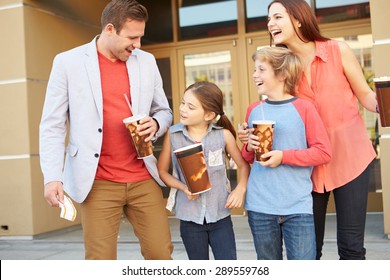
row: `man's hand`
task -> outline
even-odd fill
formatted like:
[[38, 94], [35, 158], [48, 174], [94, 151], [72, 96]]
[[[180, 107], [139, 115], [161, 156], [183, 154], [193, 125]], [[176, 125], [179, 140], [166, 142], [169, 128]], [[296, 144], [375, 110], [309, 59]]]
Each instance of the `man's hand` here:
[[138, 126], [139, 134], [140, 136], [145, 135], [149, 135], [145, 140], [145, 142], [151, 141], [157, 132], [159, 128], [159, 126], [156, 120], [153, 118], [149, 116], [141, 120], [140, 121], [140, 125]]
[[55, 207], [59, 207], [59, 202], [63, 203], [64, 201], [64, 195], [63, 186], [62, 182], [58, 181], [54, 181], [47, 183], [44, 187], [44, 197], [50, 206]]

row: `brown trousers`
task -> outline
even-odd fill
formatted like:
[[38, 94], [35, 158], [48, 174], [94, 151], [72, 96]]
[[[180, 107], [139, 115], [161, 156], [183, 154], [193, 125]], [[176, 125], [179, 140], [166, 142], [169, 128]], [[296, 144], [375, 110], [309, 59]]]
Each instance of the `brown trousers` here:
[[91, 191], [86, 199], [81, 205], [81, 215], [83, 230], [85, 250], [85, 259], [93, 259], [112, 260], [117, 259], [117, 242], [122, 213], [124, 214], [133, 227], [135, 235], [138, 237], [143, 257], [148, 260], [163, 260], [172, 259], [171, 254], [173, 250], [168, 219], [161, 190], [157, 183], [152, 179], [134, 183], [118, 183], [100, 180], [95, 180]]

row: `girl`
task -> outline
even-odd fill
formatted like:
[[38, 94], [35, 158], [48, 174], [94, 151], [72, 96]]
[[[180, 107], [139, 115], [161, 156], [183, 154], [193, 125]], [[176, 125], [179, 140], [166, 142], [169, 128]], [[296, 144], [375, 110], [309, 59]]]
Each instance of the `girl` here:
[[[314, 106], [310, 102], [295, 98], [295, 89], [301, 73], [301, 64], [299, 58], [286, 48], [266, 47], [257, 51], [253, 56], [255, 63], [255, 71], [253, 76], [259, 95], [266, 95], [268, 99], [251, 104], [247, 111], [246, 121], [251, 127], [247, 130], [252, 132], [251, 123], [255, 120], [261, 120], [263, 115], [269, 120], [275, 121], [273, 140], [273, 150], [261, 156], [268, 160], [253, 163], [249, 178], [245, 206], [248, 211], [248, 219], [253, 237], [258, 259], [267, 259], [278, 260], [283, 259], [282, 248], [284, 240], [288, 259], [315, 259], [315, 239], [313, 213], [311, 192], [312, 188], [311, 174], [313, 166], [328, 163], [331, 157], [330, 145], [325, 128]], [[259, 146], [259, 137], [249, 133], [248, 142], [242, 147], [242, 154], [247, 161], [252, 163], [254, 158], [254, 152]]]
[[[249, 166], [242, 157], [235, 140], [236, 134], [231, 123], [223, 111], [223, 95], [221, 91], [215, 84], [208, 82], [198, 82], [187, 87], [180, 108], [180, 123], [172, 126], [165, 137], [162, 150], [159, 157], [158, 166], [160, 178], [169, 186], [177, 190], [174, 208], [174, 212], [180, 221], [180, 232], [189, 260], [209, 260], [209, 244], [212, 250], [215, 259], [236, 259], [236, 248], [232, 222], [229, 209], [241, 207], [243, 203], [249, 171]], [[202, 143], [212, 190], [194, 196], [188, 189], [176, 159], [172, 151], [196, 143]], [[240, 171], [238, 186], [230, 193], [230, 184], [226, 174], [226, 167], [225, 163], [227, 155], [235, 161]], [[177, 174], [177, 179], [168, 172], [171, 162], [173, 166], [173, 174]]]

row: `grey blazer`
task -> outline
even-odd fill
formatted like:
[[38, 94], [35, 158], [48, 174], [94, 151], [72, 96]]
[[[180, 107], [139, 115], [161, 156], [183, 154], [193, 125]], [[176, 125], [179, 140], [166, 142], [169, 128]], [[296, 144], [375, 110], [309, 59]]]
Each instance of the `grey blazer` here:
[[[101, 82], [95, 37], [90, 43], [75, 48], [57, 55], [54, 59], [47, 89], [40, 126], [40, 162], [45, 184], [52, 181], [61, 181], [64, 185], [64, 189], [71, 198], [79, 203], [84, 201], [91, 189], [95, 176], [102, 144], [102, 131], [103, 123]], [[132, 106], [134, 115], [144, 113], [156, 119], [159, 125], [159, 129], [156, 135], [156, 139], [166, 132], [172, 122], [172, 113], [162, 86], [162, 80], [154, 56], [136, 48], [126, 63], [130, 80]], [[144, 159], [147, 168], [152, 176], [160, 185], [164, 186], [163, 182], [159, 179], [156, 164], [155, 156]], [[65, 149], [66, 137], [68, 137], [68, 144]]]

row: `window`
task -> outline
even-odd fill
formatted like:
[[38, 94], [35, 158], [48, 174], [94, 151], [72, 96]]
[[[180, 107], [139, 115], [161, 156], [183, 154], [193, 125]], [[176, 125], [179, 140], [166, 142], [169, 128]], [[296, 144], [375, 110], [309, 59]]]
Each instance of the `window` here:
[[224, 111], [227, 116], [233, 121], [234, 111], [232, 100], [233, 97], [231, 93], [232, 92], [231, 69], [231, 56], [229, 51], [221, 51], [219, 52], [214, 52], [195, 54], [191, 54], [185, 55], [184, 66], [185, 64], [186, 78], [186, 87], [195, 82], [204, 80], [216, 83], [220, 88], [224, 94], [224, 100], [225, 104]]
[[180, 30], [179, 35], [180, 40], [202, 38], [203, 38], [233, 34], [237, 33], [237, 0], [217, 0], [213, 1], [203, 0], [178, 0], [179, 14], [179, 26]]
[[142, 44], [147, 45], [157, 44], [160, 43], [173, 42], [173, 30], [171, 0], [161, 0], [157, 1], [147, 0], [141, 0], [140, 4], [144, 5], [148, 10], [149, 18], [145, 28], [145, 34], [142, 40]]
[[369, 2], [368, 0], [316, 0], [316, 7], [315, 12], [319, 23], [337, 22], [355, 19], [368, 18], [370, 17], [370, 13]]

